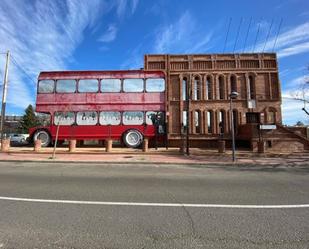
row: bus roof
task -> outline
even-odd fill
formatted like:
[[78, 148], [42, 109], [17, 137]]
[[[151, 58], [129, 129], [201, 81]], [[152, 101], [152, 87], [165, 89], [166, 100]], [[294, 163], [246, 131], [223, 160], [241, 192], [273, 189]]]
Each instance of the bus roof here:
[[38, 79], [38, 80], [49, 79], [72, 79], [99, 78], [145, 78], [164, 77], [166, 74], [162, 71], [158, 71], [136, 70], [107, 70], [103, 71], [52, 71], [40, 72]]

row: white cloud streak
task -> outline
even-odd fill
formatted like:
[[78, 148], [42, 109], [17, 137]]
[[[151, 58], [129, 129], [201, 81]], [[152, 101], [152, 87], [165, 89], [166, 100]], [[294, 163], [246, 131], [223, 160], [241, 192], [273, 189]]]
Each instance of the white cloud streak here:
[[[104, 13], [105, 2], [99, 0], [83, 1], [68, 0], [64, 1], [59, 0], [55, 1], [20, 1], [17, 5], [15, 1], [6, 0], [1, 2], [0, 9], [0, 31], [1, 43], [0, 48], [1, 52], [9, 49], [16, 60], [35, 81], [37, 76], [40, 71], [55, 70], [62, 70], [66, 69], [67, 62], [72, 59], [73, 52], [83, 39], [84, 31], [87, 28], [92, 28], [97, 21], [99, 14]], [[10, 66], [8, 99], [8, 103], [19, 108], [24, 108], [29, 104], [34, 102], [35, 85], [24, 77], [23, 73], [11, 63]], [[0, 65], [2, 71], [4, 67], [4, 58], [1, 56]]]
[[200, 32], [199, 28], [194, 18], [188, 10], [185, 13], [181, 15], [179, 19], [174, 23], [166, 25], [159, 29], [158, 30], [156, 36], [154, 50], [157, 53], [171, 53], [169, 52], [188, 53], [203, 52], [209, 48], [207, 46], [211, 40], [212, 36], [212, 32], [205, 34], [204, 32]]
[[[275, 49], [278, 53], [278, 57], [281, 58], [299, 54], [309, 52], [309, 22], [305, 22], [305, 23], [289, 29], [278, 36], [277, 41], [276, 40], [276, 35], [270, 38], [265, 47], [265, 51], [271, 51], [276, 41], [276, 45]], [[257, 45], [256, 51], [263, 51], [265, 41], [264, 41]]]
[[126, 15], [127, 13], [134, 14], [135, 11], [137, 7], [139, 0], [115, 0], [115, 1], [117, 12], [118, 17], [122, 17]]
[[118, 29], [117, 28], [115, 24], [110, 24], [107, 29], [105, 33], [98, 39], [98, 41], [105, 42], [105, 43], [113, 41], [116, 38]]

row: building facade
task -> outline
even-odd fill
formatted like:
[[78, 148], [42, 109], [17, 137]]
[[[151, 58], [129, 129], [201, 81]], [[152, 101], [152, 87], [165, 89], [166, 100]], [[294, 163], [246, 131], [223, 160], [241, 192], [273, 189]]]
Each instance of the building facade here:
[[[282, 120], [281, 107], [281, 88], [279, 79], [277, 58], [275, 53], [255, 53], [253, 54], [199, 54], [187, 55], [149, 54], [144, 56], [144, 70], [163, 70], [166, 75], [167, 88], [166, 101], [166, 112], [168, 140], [170, 145], [178, 145], [183, 138], [184, 128], [189, 127], [189, 138], [192, 145], [211, 147], [215, 146], [218, 139], [223, 138], [230, 142], [231, 134], [230, 92], [238, 92], [238, 98], [233, 100], [232, 109], [237, 140], [249, 141], [252, 148], [259, 137], [258, 130], [261, 124], [277, 125], [281, 127]], [[269, 139], [274, 140], [276, 136], [271, 135]]]

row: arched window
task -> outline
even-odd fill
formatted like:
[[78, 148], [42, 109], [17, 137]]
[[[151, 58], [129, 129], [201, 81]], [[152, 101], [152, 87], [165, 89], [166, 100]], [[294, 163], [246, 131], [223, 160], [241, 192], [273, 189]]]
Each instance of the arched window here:
[[219, 113], [219, 133], [222, 134], [224, 133], [225, 129], [225, 111], [223, 110], [222, 109]]
[[224, 99], [225, 90], [223, 89], [225, 88], [224, 85], [224, 78], [223, 76], [219, 76], [219, 99]]
[[237, 80], [235, 75], [232, 75], [230, 78], [231, 92], [237, 92]]
[[267, 115], [267, 123], [270, 124], [275, 124], [276, 120], [276, 115], [275, 111], [271, 110], [270, 110]]
[[201, 98], [200, 94], [201, 92], [201, 83], [199, 77], [195, 77], [194, 80], [193, 96], [193, 100], [200, 100]]
[[249, 92], [248, 90], [249, 94], [249, 99], [255, 99], [255, 93], [254, 84], [254, 80], [252, 75], [251, 74], [248, 78], [249, 84], [248, 82]]
[[187, 93], [187, 83], [188, 81], [186, 77], [184, 77], [182, 81], [182, 100], [187, 100], [187, 96], [188, 98]]
[[206, 96], [208, 100], [211, 100], [212, 98], [212, 83], [211, 78], [209, 75], [206, 79]]
[[211, 111], [207, 111], [207, 130], [209, 134], [213, 133], [213, 112]]
[[201, 133], [201, 112], [198, 110], [196, 111], [195, 112], [194, 118], [195, 122], [195, 132], [197, 133]]

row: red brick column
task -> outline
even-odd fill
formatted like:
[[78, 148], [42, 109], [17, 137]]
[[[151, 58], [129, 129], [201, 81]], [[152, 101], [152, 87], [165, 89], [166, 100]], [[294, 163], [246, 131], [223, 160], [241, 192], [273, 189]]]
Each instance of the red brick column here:
[[106, 138], [105, 143], [106, 152], [111, 152], [112, 148], [112, 139], [107, 139]]
[[149, 142], [148, 138], [144, 138], [143, 143], [143, 152], [148, 152]]
[[221, 153], [225, 153], [225, 140], [218, 140], [218, 152]]
[[73, 140], [69, 140], [69, 152], [74, 152], [76, 149], [76, 145], [77, 141], [72, 139]]
[[39, 152], [41, 149], [41, 141], [42, 140], [38, 139], [34, 141], [34, 150], [35, 152]]
[[265, 142], [263, 141], [259, 141], [258, 144], [258, 153], [265, 153]]
[[4, 152], [8, 152], [10, 147], [10, 140], [8, 137], [7, 139], [3, 139], [1, 145], [1, 151]]

